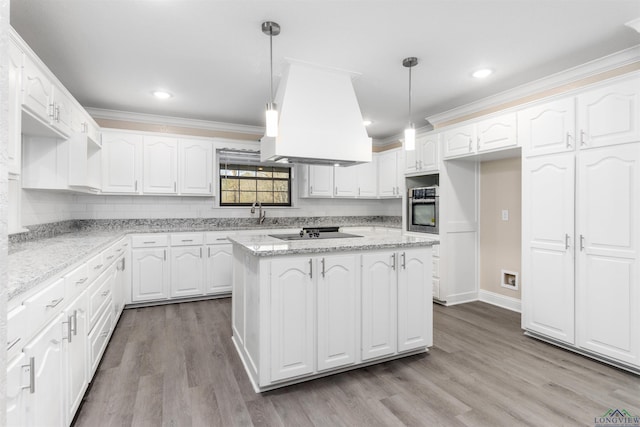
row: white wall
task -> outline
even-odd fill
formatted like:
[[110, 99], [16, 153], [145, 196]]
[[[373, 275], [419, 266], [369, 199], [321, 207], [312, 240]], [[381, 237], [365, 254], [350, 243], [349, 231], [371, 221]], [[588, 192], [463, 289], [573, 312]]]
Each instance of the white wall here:
[[[224, 218], [229, 217], [244, 218], [257, 217], [255, 213], [251, 216], [249, 207], [234, 208], [216, 207], [212, 197], [141, 196], [125, 196], [78, 194], [39, 190], [23, 190], [22, 211], [23, 225], [32, 225], [74, 219], [128, 219], [151, 218]], [[390, 200], [338, 199], [298, 199], [293, 208], [265, 208], [267, 217], [328, 216], [366, 216], [370, 215], [401, 216], [401, 201], [397, 199]]]

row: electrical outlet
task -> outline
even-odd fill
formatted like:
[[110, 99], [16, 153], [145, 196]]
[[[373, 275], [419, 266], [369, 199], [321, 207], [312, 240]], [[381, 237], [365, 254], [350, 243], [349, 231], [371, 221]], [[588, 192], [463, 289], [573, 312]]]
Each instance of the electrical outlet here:
[[509, 211], [505, 209], [503, 210], [502, 211], [502, 220], [504, 221], [508, 221], [509, 219]]

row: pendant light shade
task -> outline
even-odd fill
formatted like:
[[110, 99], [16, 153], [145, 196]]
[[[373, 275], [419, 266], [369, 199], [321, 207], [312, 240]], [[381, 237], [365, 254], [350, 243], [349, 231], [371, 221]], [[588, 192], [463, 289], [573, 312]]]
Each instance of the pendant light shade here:
[[409, 68], [409, 111], [408, 124], [404, 132], [404, 146], [406, 151], [411, 151], [415, 150], [415, 137], [416, 133], [414, 124], [411, 121], [411, 114], [412, 106], [411, 102], [412, 92], [412, 88], [411, 71], [414, 66], [418, 64], [418, 59], [415, 57], [407, 57], [402, 62], [403, 66]]
[[262, 31], [264, 34], [269, 36], [270, 42], [270, 102], [267, 104], [265, 116], [266, 120], [266, 136], [271, 137], [278, 137], [278, 116], [277, 106], [274, 101], [273, 88], [273, 49], [272, 38], [280, 33], [280, 25], [271, 21], [266, 21], [261, 24]]

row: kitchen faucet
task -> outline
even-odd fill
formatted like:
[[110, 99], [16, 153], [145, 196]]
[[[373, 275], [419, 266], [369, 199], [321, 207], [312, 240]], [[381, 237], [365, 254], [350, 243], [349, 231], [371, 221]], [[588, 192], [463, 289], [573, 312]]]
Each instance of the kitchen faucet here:
[[266, 211], [267, 210], [263, 211], [261, 202], [257, 201], [252, 204], [251, 213], [255, 213], [255, 209], [256, 205], [257, 204], [259, 208], [259, 215], [258, 222], [259, 224], [263, 224], [266, 218]]

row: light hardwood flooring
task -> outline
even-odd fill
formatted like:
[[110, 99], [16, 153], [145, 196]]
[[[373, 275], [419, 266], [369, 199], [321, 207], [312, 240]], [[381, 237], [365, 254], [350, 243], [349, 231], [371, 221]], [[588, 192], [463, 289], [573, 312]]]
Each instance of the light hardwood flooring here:
[[632, 414], [640, 414], [640, 377], [613, 368], [524, 336], [520, 330], [520, 314], [479, 302], [450, 307], [434, 306], [434, 346], [428, 354], [413, 356], [261, 394], [255, 394], [231, 341], [230, 298], [127, 310], [124, 312], [76, 419], [76, 426], [320, 426], [563, 426], [567, 425], [594, 426], [594, 417], [604, 414], [609, 408], [625, 409]]

